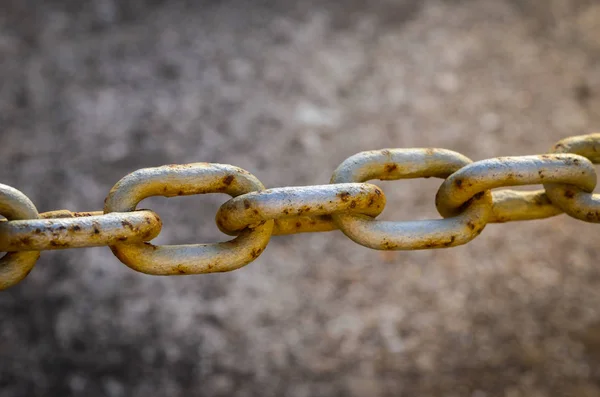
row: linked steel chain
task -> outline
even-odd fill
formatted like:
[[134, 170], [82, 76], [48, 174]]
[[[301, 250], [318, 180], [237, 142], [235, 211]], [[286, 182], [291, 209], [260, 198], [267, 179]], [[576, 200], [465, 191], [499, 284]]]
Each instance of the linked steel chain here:
[[[7, 252], [0, 260], [0, 290], [20, 282], [32, 269], [43, 250], [104, 246], [109, 246], [118, 259], [133, 269], [147, 274], [164, 275], [192, 274], [231, 271], [252, 262], [264, 251], [272, 235], [339, 230], [359, 245], [381, 250], [410, 250], [451, 247], [465, 244], [479, 235], [488, 223], [541, 219], [564, 213], [586, 222], [600, 222], [600, 195], [592, 193], [597, 183], [594, 165], [600, 162], [600, 133], [564, 139], [556, 144], [548, 155], [501, 157], [474, 162], [457, 152], [441, 149], [386, 149], [359, 153], [345, 160], [335, 171], [328, 185], [266, 189], [258, 179], [247, 171], [231, 165], [200, 163], [140, 169], [124, 177], [111, 189], [102, 212], [72, 212], [64, 210], [40, 213], [24, 193], [0, 183], [0, 213], [5, 219], [0, 220], [0, 252]], [[232, 198], [220, 207], [216, 215], [216, 222], [220, 230], [236, 238], [223, 243], [159, 246], [149, 243], [161, 230], [162, 222], [154, 211], [135, 209], [140, 201], [151, 196], [173, 197], [217, 192], [229, 194]], [[395, 222], [376, 220], [387, 202], [380, 187], [365, 182], [375, 179], [392, 180], [429, 177], [444, 178], [434, 201], [442, 219]], [[502, 187], [543, 184], [544, 189], [536, 191], [491, 190]]]

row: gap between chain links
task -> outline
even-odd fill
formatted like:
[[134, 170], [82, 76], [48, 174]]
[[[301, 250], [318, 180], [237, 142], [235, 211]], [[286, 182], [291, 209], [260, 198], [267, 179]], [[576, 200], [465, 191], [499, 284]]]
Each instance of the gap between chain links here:
[[[329, 185], [275, 188], [266, 190], [257, 178], [243, 169], [229, 165], [202, 163], [163, 166], [138, 170], [122, 178], [111, 190], [105, 202], [104, 212], [72, 212], [64, 210], [39, 213], [27, 196], [12, 187], [0, 184], [0, 215], [7, 219], [0, 221], [0, 252], [7, 252], [0, 259], [0, 289], [8, 288], [25, 278], [35, 264], [42, 250], [104, 246], [109, 246], [118, 259], [133, 269], [147, 274], [164, 275], [191, 274], [230, 271], [246, 265], [257, 258], [265, 249], [272, 235], [340, 230], [353, 241], [366, 247], [385, 250], [407, 250], [449, 247], [465, 244], [480, 234], [488, 223], [541, 219], [565, 213], [577, 219], [600, 223], [600, 195], [592, 193], [596, 185], [596, 173], [592, 164], [600, 163], [600, 133], [567, 138], [555, 144], [549, 155], [502, 157], [473, 162], [459, 153], [443, 149], [387, 149], [359, 153], [346, 159], [334, 172]], [[149, 210], [136, 210], [137, 203], [152, 195], [170, 197], [206, 193], [226, 193], [233, 197], [219, 208], [215, 219], [219, 229], [235, 239], [222, 243], [155, 246], [148, 242], [160, 234], [162, 223], [157, 214]], [[373, 179], [391, 180], [430, 177], [444, 178], [436, 196], [436, 207], [444, 219], [394, 222], [375, 220], [385, 207], [386, 200], [382, 189], [366, 182]], [[495, 188], [541, 184], [545, 189], [535, 191], [491, 190]]]

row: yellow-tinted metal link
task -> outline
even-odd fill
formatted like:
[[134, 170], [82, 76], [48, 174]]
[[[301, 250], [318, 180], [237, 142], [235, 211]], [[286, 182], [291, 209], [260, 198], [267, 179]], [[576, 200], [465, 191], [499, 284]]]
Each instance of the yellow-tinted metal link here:
[[[560, 183], [545, 183], [544, 186], [546, 193], [554, 205], [573, 217], [584, 221], [597, 223], [600, 222], [600, 194], [592, 194], [593, 187], [581, 187], [574, 184]], [[574, 153], [585, 157], [595, 164], [600, 163], [600, 134], [589, 134], [591, 135], [567, 138], [557, 143], [552, 150], [556, 153]]]
[[[345, 213], [333, 214], [334, 221], [347, 236], [357, 243], [374, 249], [391, 250], [407, 250], [448, 247], [464, 244], [476, 237], [484, 228], [491, 213], [491, 194], [487, 192], [474, 199], [455, 217], [447, 219], [394, 222], [374, 220], [364, 215]], [[341, 164], [333, 174], [331, 183], [361, 182], [373, 179], [389, 180], [432, 177], [445, 178], [472, 162], [472, 161], [458, 153], [442, 149], [383, 149], [385, 150], [363, 152], [349, 158]]]
[[381, 189], [374, 185], [363, 183], [349, 183], [312, 186], [278, 188], [244, 194], [230, 200], [222, 206], [217, 213], [216, 222], [221, 231], [234, 236], [248, 227], [252, 227], [266, 220], [276, 219], [274, 234], [285, 234], [311, 232], [337, 229], [330, 215], [341, 212], [360, 213], [373, 217], [378, 216], [383, 210], [385, 206], [385, 197]]
[[[236, 239], [222, 243], [155, 246], [149, 243], [119, 243], [111, 246], [112, 251], [124, 264], [140, 272], [157, 275], [172, 275], [223, 272], [233, 270], [243, 266], [254, 260], [263, 252], [269, 241], [273, 228], [274, 221], [268, 220], [245, 230]], [[167, 197], [222, 192], [234, 197], [242, 194], [265, 189], [259, 180], [248, 172], [240, 168], [229, 165], [197, 163], [195, 164], [166, 166], [139, 170], [126, 176], [113, 187], [105, 202], [105, 213], [133, 211], [142, 199], [152, 196], [163, 196]]]

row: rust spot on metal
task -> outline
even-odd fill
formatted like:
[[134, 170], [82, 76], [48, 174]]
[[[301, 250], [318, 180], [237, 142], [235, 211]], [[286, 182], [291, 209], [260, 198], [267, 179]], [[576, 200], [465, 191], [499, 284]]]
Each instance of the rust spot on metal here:
[[179, 196], [185, 195], [183, 194], [185, 193], [181, 190], [179, 190], [177, 194]]
[[347, 202], [349, 200], [350, 194], [350, 193], [345, 191], [337, 194], [337, 195], [341, 200], [343, 202]]
[[90, 212], [74, 212], [71, 214], [75, 217], [87, 217], [95, 215], [94, 213]]
[[301, 222], [296, 222], [295, 226], [298, 228], [300, 228], [302, 226]]
[[352, 200], [351, 205], [350, 203], [350, 208], [356, 208], [357, 203], [356, 202], [355, 200]]
[[460, 179], [456, 179], [455, 181], [455, 185], [460, 189], [462, 187], [463, 181]]
[[370, 198], [368, 205], [369, 207], [373, 205], [374, 203], [374, 198]]
[[289, 215], [290, 212], [289, 209], [288, 210], [287, 208], [283, 210], [283, 212], [285, 215]]
[[144, 242], [143, 244], [145, 244], [145, 245], [150, 247], [154, 250], [156, 250], [158, 247], [148, 242]]
[[168, 188], [167, 190], [167, 186], [164, 186], [162, 190], [163, 192], [167, 192]]
[[[124, 219], [121, 223], [123, 227], [126, 227], [132, 230], [133, 230], [133, 226], [129, 221], [125, 220]], [[150, 220], [146, 219], [145, 218], [145, 223], [149, 224], [151, 223]]]
[[311, 208], [310, 206], [306, 206], [299, 208], [297, 211], [297, 215], [300, 215], [305, 212], [310, 212]]
[[57, 229], [62, 231], [67, 229], [66, 228], [64, 225], [62, 225], [57, 228]]
[[261, 254], [263, 250], [259, 248], [258, 248], [251, 250], [251, 255], [253, 259], [255, 259]]
[[99, 234], [100, 232], [100, 231], [97, 226], [94, 226], [93, 230], [94, 232], [94, 234]]
[[545, 175], [544, 177], [544, 174], [542, 170], [540, 170], [539, 169], [538, 174], [540, 178], [540, 179], [544, 179]]
[[256, 215], [260, 214], [259, 213], [259, 211], [257, 209], [253, 209], [253, 213]]
[[483, 192], [479, 192], [473, 195], [473, 199], [478, 200], [482, 198], [484, 196], [485, 192], [481, 191]]
[[474, 230], [476, 226], [475, 225], [472, 221], [468, 221], [470, 222], [467, 222], [467, 226], [472, 230]]
[[322, 219], [320, 220], [324, 221], [328, 222], [333, 220], [332, 215], [328, 214], [324, 215], [322, 215], [317, 218]]
[[243, 200], [244, 206], [245, 209], [249, 209], [251, 205], [249, 200], [245, 199]]
[[395, 163], [389, 163], [384, 166], [385, 172], [391, 173], [392, 172], [398, 169], [398, 165]]
[[444, 246], [448, 247], [452, 245], [454, 242], [456, 238], [455, 236], [451, 236], [450, 240], [444, 243]]
[[228, 175], [223, 178], [223, 183], [227, 186], [232, 185], [230, 184], [234, 181], [235, 177], [234, 175]]
[[75, 233], [76, 232], [82, 229], [81, 228], [79, 225], [74, 225], [72, 229]]
[[119, 237], [118, 240], [119, 241], [121, 241], [122, 242], [127, 240], [127, 237], [125, 236], [121, 236], [123, 237]]
[[42, 233], [41, 229], [37, 228], [35, 230], [36, 235], [37, 234], [41, 234]]
[[575, 196], [575, 192], [569, 189], [566, 189], [564, 193], [564, 196], [567, 198], [571, 199]]

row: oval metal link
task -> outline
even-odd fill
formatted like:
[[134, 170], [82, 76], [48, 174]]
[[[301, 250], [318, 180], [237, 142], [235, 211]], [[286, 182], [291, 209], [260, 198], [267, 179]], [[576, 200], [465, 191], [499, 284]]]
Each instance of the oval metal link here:
[[[9, 252], [0, 258], [0, 290], [8, 288], [16, 284], [25, 278], [33, 268], [40, 255], [40, 251], [25, 251], [21, 252]], [[24, 219], [36, 219], [39, 215], [37, 210], [33, 203], [20, 191], [4, 184], [0, 184], [0, 214], [10, 221]]]
[[[583, 189], [579, 187], [565, 184], [553, 184], [546, 183], [544, 186], [546, 193], [549, 197], [554, 205], [558, 207], [572, 217], [588, 222], [600, 223], [600, 194], [596, 194], [592, 193], [593, 189], [589, 190]], [[587, 158], [595, 164], [600, 164], [600, 133], [573, 137], [559, 141], [553, 148], [553, 153], [572, 153], [580, 155]]]
[[44, 219], [16, 220], [4, 222], [0, 222], [0, 251], [11, 251], [54, 250], [58, 249], [92, 247], [110, 245], [121, 242], [137, 242], [150, 240], [159, 234], [162, 224], [159, 218], [154, 212], [147, 210], [134, 211], [134, 212], [102, 214], [87, 216], [76, 216], [79, 214], [66, 211], [70, 216], [65, 216], [50, 218], [41, 214]]
[[[440, 214], [445, 217], [454, 216], [462, 211], [462, 207], [474, 196], [481, 192], [500, 187], [541, 184], [547, 182], [558, 182], [576, 185], [587, 191], [592, 191], [596, 183], [596, 174], [591, 162], [583, 157], [571, 154], [551, 154], [545, 155], [493, 158], [472, 163], [448, 177], [441, 186], [436, 195], [436, 206]], [[515, 206], [513, 214], [506, 215], [507, 220], [518, 219], [516, 212], [535, 211], [538, 192], [533, 192], [533, 198], [521, 207]], [[508, 193], [493, 192], [493, 202], [498, 203], [521, 194], [514, 192]], [[503, 210], [497, 211], [496, 214], [506, 212], [506, 205]], [[544, 213], [550, 212], [545, 208]]]
[[[162, 275], [193, 274], [230, 271], [242, 267], [257, 258], [264, 250], [269, 241], [273, 227], [274, 221], [266, 221], [254, 228], [245, 230], [235, 239], [227, 242], [207, 244], [173, 245], [156, 246], [149, 243], [117, 244], [111, 246], [113, 253], [125, 264], [133, 269], [147, 274]], [[201, 163], [184, 165], [172, 165], [138, 170], [124, 177], [113, 187], [106, 200], [104, 209], [106, 213], [133, 211], [142, 199], [152, 196], [163, 196], [167, 197], [211, 193], [225, 193], [234, 197], [242, 194], [265, 189], [259, 180], [248, 172], [240, 168], [228, 165]]]
[[[447, 219], [394, 222], [375, 220], [368, 216], [357, 214], [332, 214], [334, 221], [347, 236], [357, 243], [374, 249], [389, 250], [401, 250], [449, 247], [464, 244], [476, 237], [483, 230], [491, 213], [491, 194], [487, 192], [473, 198], [460, 215]], [[371, 179], [392, 180], [425, 177], [445, 178], [472, 162], [460, 153], [442, 149], [383, 149], [385, 150], [363, 152], [348, 158], [334, 172], [331, 183], [363, 182]]]
[[[248, 226], [252, 226], [269, 219], [275, 219], [274, 234], [283, 234], [309, 232], [314, 232], [316, 228], [321, 230], [326, 227], [319, 221], [326, 222], [328, 215], [339, 212], [363, 213], [374, 218], [381, 213], [385, 206], [385, 197], [382, 191], [375, 185], [363, 183], [349, 183], [343, 184], [277, 188], [244, 194], [230, 200], [221, 206], [216, 215], [216, 221], [220, 230], [231, 235], [236, 235]], [[330, 230], [335, 230], [335, 224], [330, 216], [328, 221]]]

